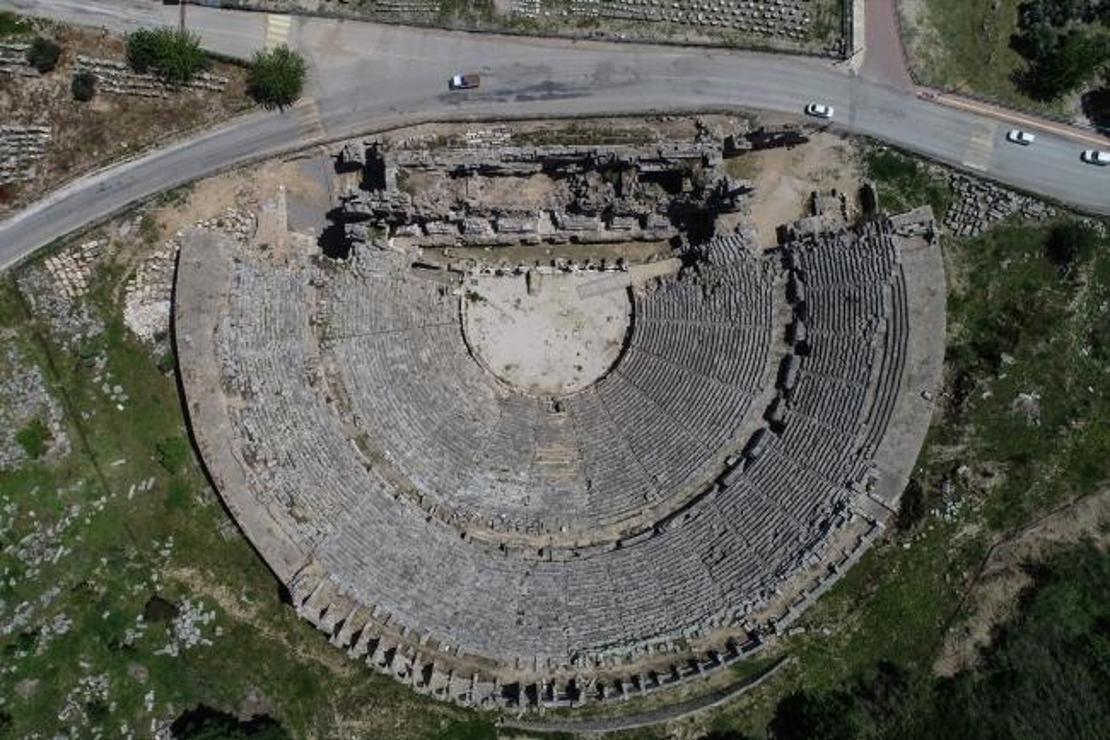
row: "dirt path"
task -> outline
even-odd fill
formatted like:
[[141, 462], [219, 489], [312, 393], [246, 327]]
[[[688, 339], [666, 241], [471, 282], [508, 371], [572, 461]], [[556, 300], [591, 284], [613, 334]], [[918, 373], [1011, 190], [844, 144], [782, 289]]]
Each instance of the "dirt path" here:
[[957, 622], [947, 635], [942, 650], [933, 667], [935, 674], [949, 676], [976, 664], [980, 650], [990, 644], [996, 626], [1010, 620], [1015, 614], [1021, 592], [1034, 582], [1024, 568], [1027, 563], [1042, 560], [1050, 548], [1090, 538], [1099, 547], [1110, 547], [1110, 535], [1104, 527], [1110, 520], [1110, 490], [1080, 500], [1051, 513], [1012, 536], [997, 543], [993, 546], [965, 599], [965, 603], [971, 605], [966, 618]]
[[916, 87], [908, 71], [897, 14], [896, 0], [866, 0], [865, 19], [865, 59], [859, 74], [867, 79], [905, 91], [912, 91]]

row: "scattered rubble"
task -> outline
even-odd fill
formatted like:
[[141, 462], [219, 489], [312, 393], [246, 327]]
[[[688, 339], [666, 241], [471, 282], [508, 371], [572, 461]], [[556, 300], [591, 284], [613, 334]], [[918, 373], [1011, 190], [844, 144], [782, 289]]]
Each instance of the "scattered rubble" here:
[[35, 166], [45, 155], [47, 147], [51, 139], [51, 131], [49, 126], [23, 125], [1, 125], [0, 130], [0, 185], [11, 183], [31, 181], [35, 176]]
[[72, 248], [44, 259], [43, 264], [60, 291], [71, 300], [76, 300], [84, 296], [87, 291], [89, 279], [95, 267], [104, 255], [109, 243], [107, 239], [94, 239], [80, 244]]
[[40, 73], [29, 63], [27, 55], [30, 45], [26, 43], [7, 42], [9, 43], [0, 43], [0, 74], [27, 77], [38, 77]]
[[70, 445], [62, 407], [47, 390], [40, 368], [27, 358], [14, 341], [14, 334], [0, 331], [0, 416], [0, 470], [14, 468], [27, 461], [27, 452], [17, 439], [18, 433], [34, 420], [39, 420], [49, 432], [49, 444], [45, 455], [51, 458], [61, 458], [69, 453]]
[[[174, 238], [166, 242], [140, 265], [126, 286], [123, 313], [125, 325], [140, 339], [149, 344], [158, 341], [168, 334], [171, 308], [173, 275], [179, 245], [180, 231]], [[221, 215], [200, 222], [195, 226], [222, 231], [244, 244], [255, 232], [255, 218], [250, 214], [234, 208], [228, 208]]]
[[1055, 217], [1055, 209], [1032, 197], [1016, 193], [984, 180], [975, 179], [959, 173], [949, 173], [949, 184], [956, 197], [944, 216], [943, 225], [952, 234], [959, 237], [976, 237], [996, 223], [1016, 213], [1030, 220], [1043, 221]]
[[17, 278], [17, 285], [35, 315], [48, 322], [55, 337], [64, 347], [71, 347], [83, 340], [99, 336], [104, 330], [103, 322], [81, 298], [85, 294], [92, 271], [104, 253], [103, 244], [86, 243], [64, 255], [59, 255], [23, 271]]
[[126, 62], [78, 55], [77, 73], [89, 73], [97, 78], [97, 90], [101, 92], [155, 98], [166, 98], [183, 89], [202, 90], [222, 92], [228, 84], [228, 78], [209, 72], [201, 72], [185, 85], [175, 85], [164, 81], [155, 74], [134, 72]]
[[214, 622], [216, 616], [214, 610], [206, 610], [203, 603], [199, 601], [195, 603], [186, 598], [181, 604], [178, 615], [173, 619], [170, 643], [154, 653], [177, 657], [181, 652], [203, 646], [209, 646], [213, 644], [210, 638], [204, 635], [202, 628]]

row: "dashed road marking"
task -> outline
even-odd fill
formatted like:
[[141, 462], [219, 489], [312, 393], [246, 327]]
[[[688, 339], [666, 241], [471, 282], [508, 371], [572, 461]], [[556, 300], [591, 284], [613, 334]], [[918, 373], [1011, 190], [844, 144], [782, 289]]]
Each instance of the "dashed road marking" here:
[[292, 23], [292, 19], [289, 15], [271, 14], [267, 14], [265, 49], [271, 49], [287, 43]]
[[292, 108], [298, 120], [299, 133], [302, 139], [309, 140], [320, 138], [326, 135], [326, 131], [321, 121], [319, 109], [314, 99], [310, 97], [302, 97], [293, 104]]
[[969, 137], [962, 164], [966, 167], [980, 171], [985, 171], [989, 168], [997, 138], [999, 126], [997, 122], [984, 122], [977, 125], [976, 131]]

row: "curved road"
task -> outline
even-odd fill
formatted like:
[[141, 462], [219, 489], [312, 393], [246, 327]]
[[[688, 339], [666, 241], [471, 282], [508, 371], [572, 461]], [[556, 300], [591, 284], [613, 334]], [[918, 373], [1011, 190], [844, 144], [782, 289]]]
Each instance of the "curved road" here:
[[[1100, 214], [1110, 214], [1110, 169], [1081, 164], [1080, 151], [1100, 143], [1100, 139], [1044, 123], [1033, 147], [1022, 148], [1004, 142], [1007, 123], [970, 109], [941, 105], [854, 74], [828, 61], [747, 52], [490, 36], [304, 17], [288, 17], [188, 6], [189, 25], [212, 51], [245, 58], [270, 41], [285, 41], [305, 53], [314, 72], [306, 98], [285, 112], [254, 112], [204, 134], [75, 181], [0, 224], [0, 269], [10, 266], [38, 248], [148, 196], [250, 160], [300, 148], [309, 143], [420, 120], [434, 119], [677, 111], [714, 108], [757, 109], [795, 113], [813, 99], [836, 106], [834, 129], [869, 136], [963, 169]], [[176, 22], [178, 9], [150, 0], [0, 0], [0, 7], [124, 33], [139, 27]], [[457, 71], [481, 71], [484, 81], [480, 91], [447, 93], [445, 79]]]

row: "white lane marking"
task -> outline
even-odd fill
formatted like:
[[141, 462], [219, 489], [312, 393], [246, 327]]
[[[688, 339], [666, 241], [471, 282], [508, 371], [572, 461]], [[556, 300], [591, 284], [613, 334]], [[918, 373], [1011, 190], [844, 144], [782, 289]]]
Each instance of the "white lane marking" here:
[[298, 119], [298, 127], [301, 137], [306, 140], [311, 140], [325, 136], [326, 132], [321, 119], [320, 112], [315, 100], [310, 97], [302, 97], [295, 102], [292, 107]]
[[292, 22], [291, 17], [287, 15], [271, 14], [267, 14], [267, 18], [265, 44], [265, 48], [270, 49], [287, 43]]
[[989, 168], [998, 134], [999, 123], [991, 121], [978, 124], [975, 132], [969, 137], [962, 164], [966, 167], [980, 171], [985, 171]]

